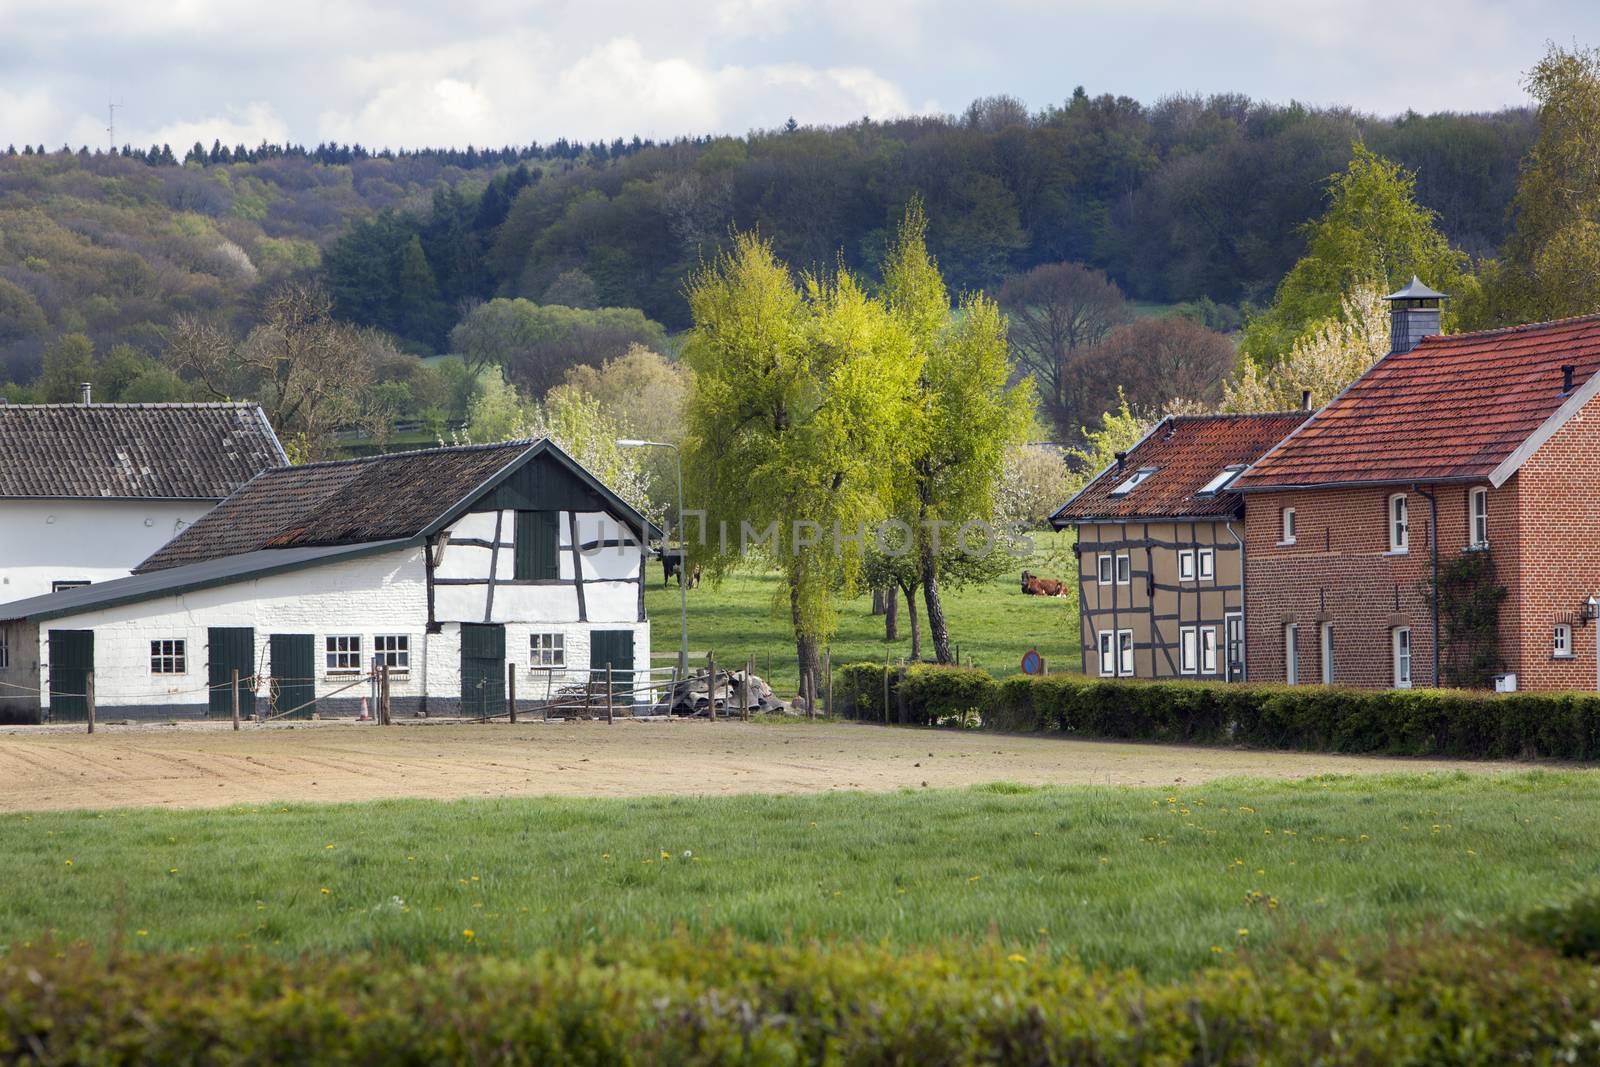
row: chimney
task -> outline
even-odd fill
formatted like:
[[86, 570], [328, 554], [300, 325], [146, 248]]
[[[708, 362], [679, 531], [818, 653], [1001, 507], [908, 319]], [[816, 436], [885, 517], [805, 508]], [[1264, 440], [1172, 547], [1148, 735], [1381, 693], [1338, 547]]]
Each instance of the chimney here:
[[86, 406], [91, 404], [91, 397], [92, 383], [85, 382], [80, 384], [81, 403]]
[[1414, 348], [1424, 337], [1441, 333], [1442, 302], [1447, 296], [1430, 288], [1415, 275], [1407, 286], [1383, 298], [1391, 305], [1391, 354], [1407, 352]]
[[1562, 375], [1562, 395], [1569, 394], [1573, 391], [1575, 366], [1571, 365], [1564, 365], [1561, 367]]
[[1123, 469], [1127, 455], [1126, 452], [1120, 451], [1114, 453], [1116, 464], [1115, 470], [1119, 472]]
[[1303, 389], [1301, 393], [1301, 410], [1307, 412], [1312, 411], [1312, 391], [1309, 389]]

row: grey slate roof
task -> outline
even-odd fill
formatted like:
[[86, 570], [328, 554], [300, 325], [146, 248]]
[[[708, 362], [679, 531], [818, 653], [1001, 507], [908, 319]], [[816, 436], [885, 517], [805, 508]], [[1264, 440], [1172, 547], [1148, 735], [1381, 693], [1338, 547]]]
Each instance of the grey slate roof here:
[[125, 499], [222, 500], [263, 470], [287, 465], [287, 457], [259, 406], [248, 404], [0, 404], [0, 497]]
[[266, 550], [219, 558], [184, 566], [97, 583], [77, 589], [60, 591], [0, 605], [0, 621], [28, 620], [43, 621], [244, 580], [249, 580], [338, 560], [400, 548], [408, 543], [405, 539], [367, 544]]

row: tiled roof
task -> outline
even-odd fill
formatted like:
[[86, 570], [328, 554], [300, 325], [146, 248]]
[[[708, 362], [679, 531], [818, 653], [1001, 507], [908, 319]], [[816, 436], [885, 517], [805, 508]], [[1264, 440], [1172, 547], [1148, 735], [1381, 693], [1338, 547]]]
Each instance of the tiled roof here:
[[1600, 315], [1490, 331], [1426, 337], [1411, 351], [1389, 355], [1240, 478], [1235, 487], [1246, 491], [1287, 487], [1486, 479], [1571, 398], [1562, 392], [1563, 366], [1573, 366], [1575, 392], [1600, 371]]
[[244, 404], [0, 404], [0, 497], [221, 500], [258, 473], [288, 463], [282, 449], [259, 406]]
[[[1167, 417], [1128, 454], [1120, 467], [1112, 464], [1051, 517], [1057, 526], [1090, 519], [1149, 519], [1228, 516], [1238, 513], [1240, 498], [1228, 489], [1210, 494], [1201, 491], [1228, 467], [1251, 464], [1307, 419], [1308, 412], [1289, 413]], [[1123, 496], [1112, 493], [1137, 471], [1153, 467], [1155, 472]]]
[[172, 540], [134, 570], [143, 573], [259, 550], [355, 544], [413, 538], [534, 446], [534, 442], [521, 441], [504, 444], [430, 449], [365, 458], [288, 467], [264, 472]]

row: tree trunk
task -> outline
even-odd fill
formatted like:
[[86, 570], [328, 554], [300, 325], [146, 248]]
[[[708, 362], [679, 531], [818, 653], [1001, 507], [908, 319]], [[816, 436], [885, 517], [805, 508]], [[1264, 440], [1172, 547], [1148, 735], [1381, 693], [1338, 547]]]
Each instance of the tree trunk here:
[[893, 594], [891, 590], [879, 587], [871, 589], [872, 602], [871, 615], [882, 615], [887, 611]]
[[930, 636], [933, 642], [936, 659], [939, 664], [950, 664], [952, 660], [948, 630], [939, 593], [937, 573], [937, 560], [930, 543], [924, 542], [921, 553], [922, 577], [925, 604], [928, 616]]
[[898, 625], [899, 591], [895, 586], [891, 585], [886, 590], [884, 613], [885, 617], [885, 641], [892, 642], [899, 640]]
[[799, 675], [803, 682], [808, 676], [815, 676], [820, 664], [819, 650], [815, 636], [803, 632], [798, 587], [792, 582], [790, 592], [792, 622], [795, 634]]
[[911, 641], [910, 660], [914, 662], [921, 659], [921, 633], [919, 617], [915, 600], [917, 587], [914, 582], [903, 589], [905, 596], [911, 631]]

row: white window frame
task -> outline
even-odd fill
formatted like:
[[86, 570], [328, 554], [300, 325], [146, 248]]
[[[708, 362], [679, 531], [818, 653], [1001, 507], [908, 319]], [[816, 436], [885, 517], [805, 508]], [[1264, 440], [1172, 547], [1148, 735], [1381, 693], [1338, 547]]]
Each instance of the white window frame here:
[[529, 669], [565, 668], [565, 633], [558, 631], [538, 631], [529, 634]]
[[1156, 473], [1159, 468], [1151, 467], [1142, 467], [1112, 490], [1108, 495], [1112, 497], [1121, 497], [1126, 495]]
[[1205, 581], [1215, 580], [1215, 549], [1198, 549], [1197, 556], [1197, 574], [1198, 580]]
[[331, 675], [360, 674], [365, 667], [362, 656], [363, 642], [360, 634], [327, 634], [324, 641], [325, 657], [325, 673]]
[[1200, 673], [1206, 675], [1213, 675], [1217, 674], [1218, 644], [1216, 627], [1202, 627], [1199, 632], [1200, 640]]
[[394, 673], [409, 673], [409, 634], [375, 634], [373, 638], [373, 655], [379, 666], [384, 666]]
[[1195, 495], [1205, 497], [1214, 496], [1222, 491], [1241, 473], [1246, 469], [1246, 465], [1228, 465], [1210, 481], [1199, 490]]
[[1336, 684], [1336, 670], [1334, 628], [1332, 622], [1324, 622], [1319, 627], [1319, 653], [1321, 677], [1321, 684], [1329, 686]]
[[1099, 660], [1099, 676], [1104, 677], [1114, 677], [1117, 673], [1116, 632], [1112, 630], [1104, 630], [1097, 633]]
[[1108, 586], [1113, 584], [1114, 572], [1114, 559], [1112, 554], [1102, 552], [1097, 557], [1096, 565], [1097, 569], [1097, 584], [1101, 586]]
[[1197, 674], [1199, 654], [1199, 645], [1198, 628], [1193, 626], [1180, 627], [1180, 672], [1187, 675]]
[[[1227, 680], [1232, 681], [1244, 676], [1245, 645], [1244, 617], [1242, 612], [1227, 612], [1224, 619], [1223, 654], [1225, 662]], [[1232, 654], [1233, 641], [1229, 635], [1236, 627], [1238, 635], [1237, 645], [1239, 654], [1236, 660]], [[1239, 669], [1236, 677], [1235, 666]]]
[[61, 580], [52, 580], [51, 587], [52, 593], [81, 589], [92, 585], [91, 581], [86, 579], [65, 579]]
[[1410, 689], [1413, 685], [1413, 671], [1414, 649], [1412, 642], [1412, 632], [1410, 627], [1395, 627], [1391, 633], [1394, 689]]
[[1485, 549], [1489, 546], [1488, 529], [1488, 488], [1478, 487], [1469, 491], [1469, 517], [1470, 547], [1476, 549]]
[[1572, 627], [1570, 623], [1556, 623], [1553, 629], [1552, 648], [1552, 659], [1575, 659], [1572, 637]]
[[1394, 554], [1405, 554], [1409, 552], [1409, 503], [1406, 493], [1395, 493], [1388, 498], [1389, 553]]
[[1181, 550], [1178, 554], [1178, 572], [1179, 580], [1184, 582], [1193, 581], [1196, 577], [1197, 572], [1196, 563], [1196, 552], [1192, 550]]
[[1131, 553], [1120, 553], [1115, 556], [1116, 585], [1131, 585]]
[[1117, 630], [1118, 652], [1118, 676], [1130, 677], [1134, 675], [1134, 651], [1133, 631], [1129, 629]]
[[149, 665], [151, 675], [176, 675], [187, 674], [187, 652], [185, 639], [169, 639], [151, 639]]
[[1283, 507], [1281, 511], [1281, 539], [1279, 543], [1286, 546], [1295, 544], [1297, 537], [1297, 509], [1293, 507]]
[[1292, 686], [1300, 684], [1300, 679], [1298, 657], [1298, 625], [1294, 623], [1289, 623], [1284, 626], [1285, 657], [1286, 673], [1285, 678], [1286, 684]]

